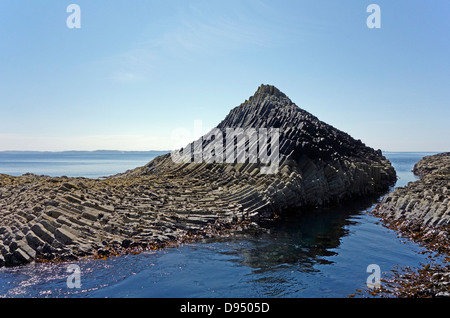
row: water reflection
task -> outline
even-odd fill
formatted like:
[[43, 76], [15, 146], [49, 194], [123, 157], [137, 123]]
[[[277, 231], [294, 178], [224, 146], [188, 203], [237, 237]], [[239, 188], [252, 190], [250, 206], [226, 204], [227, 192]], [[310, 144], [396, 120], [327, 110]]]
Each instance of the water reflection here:
[[[205, 243], [191, 244], [171, 249], [94, 261], [89, 260], [77, 262], [81, 269], [82, 288], [76, 290], [67, 288], [66, 281], [68, 274], [66, 270], [68, 264], [32, 264], [17, 268], [0, 268], [0, 297], [295, 297], [345, 297], [359, 289], [364, 289], [367, 277], [366, 267], [370, 264], [378, 264], [384, 273], [397, 266], [415, 266], [427, 260], [422, 248], [411, 242], [399, 239], [395, 232], [381, 226], [378, 219], [365, 213], [377, 202], [377, 197], [364, 200], [355, 200], [338, 207], [305, 211], [297, 211], [261, 225], [263, 230], [245, 232], [227, 239], [209, 240]], [[400, 177], [397, 187], [414, 180], [411, 168], [424, 154], [389, 154]]]
[[[243, 239], [240, 244], [234, 244], [233, 249], [221, 252], [226, 255], [234, 256], [231, 261], [253, 268], [255, 273], [278, 270], [283, 266], [290, 267], [294, 266], [297, 271], [306, 272], [317, 272], [316, 264], [332, 264], [331, 256], [337, 255], [336, 249], [340, 246], [342, 238], [349, 234], [352, 226], [358, 224], [360, 215], [373, 207], [379, 200], [379, 196], [355, 200], [342, 205], [329, 208], [318, 208], [300, 211], [295, 211], [271, 221], [267, 221], [261, 224], [262, 231], [250, 231], [242, 233]], [[228, 240], [235, 241], [236, 237]]]

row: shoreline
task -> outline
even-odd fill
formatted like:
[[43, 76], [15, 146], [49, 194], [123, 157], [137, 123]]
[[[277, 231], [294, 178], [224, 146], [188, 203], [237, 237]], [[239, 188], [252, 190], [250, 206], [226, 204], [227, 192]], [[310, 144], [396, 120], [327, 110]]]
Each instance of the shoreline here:
[[371, 214], [381, 219], [383, 225], [398, 232], [404, 237], [421, 245], [431, 253], [435, 253], [444, 259], [444, 264], [436, 264], [431, 257], [430, 262], [417, 269], [405, 268], [400, 272], [394, 272], [393, 280], [385, 282], [388, 286], [379, 291], [385, 295], [393, 295], [397, 297], [419, 298], [426, 297], [450, 297], [450, 172], [450, 153], [441, 153], [424, 157], [414, 165], [413, 173], [421, 178], [409, 183], [405, 186], [397, 188], [384, 197], [382, 201], [372, 210]]
[[213, 224], [209, 224], [208, 227], [194, 234], [190, 233], [173, 241], [155, 242], [134, 242], [126, 247], [122, 244], [118, 242], [108, 245], [103, 248], [96, 251], [96, 253], [71, 260], [69, 259], [54, 259], [36, 258], [33, 263], [40, 264], [44, 263], [49, 264], [65, 263], [73, 261], [94, 260], [106, 260], [112, 257], [117, 257], [131, 255], [136, 255], [147, 252], [161, 250], [169, 248], [177, 248], [184, 245], [196, 243], [204, 239], [223, 238], [230, 234], [233, 235], [238, 231], [259, 228], [255, 223], [248, 220], [243, 220], [235, 223], [225, 225]]
[[[220, 201], [218, 196], [214, 202], [199, 200], [192, 203], [188, 196], [182, 197], [188, 187], [173, 180], [149, 177], [114, 179], [54, 178], [28, 174], [19, 178], [0, 174], [0, 203], [2, 222], [0, 229], [0, 266], [14, 266], [29, 263], [37, 259], [49, 261], [55, 259], [68, 261], [88, 256], [116, 254], [125, 253], [129, 247], [138, 247], [160, 248], [176, 242], [183, 242], [197, 235], [211, 235], [216, 231], [226, 228], [236, 222], [243, 222], [246, 216], [241, 206]], [[195, 181], [191, 179], [190, 190], [194, 188]]]

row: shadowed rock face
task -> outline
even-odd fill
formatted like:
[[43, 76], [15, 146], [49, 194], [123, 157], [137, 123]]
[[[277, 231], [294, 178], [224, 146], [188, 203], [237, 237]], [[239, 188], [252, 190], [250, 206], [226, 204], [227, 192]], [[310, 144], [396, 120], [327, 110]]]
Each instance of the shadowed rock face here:
[[199, 153], [210, 151], [212, 144], [226, 144], [228, 129], [273, 128], [279, 129], [278, 147], [274, 142], [266, 150], [272, 155], [278, 152], [279, 163], [274, 173], [262, 174], [264, 166], [260, 159], [250, 158], [244, 162], [237, 160], [240, 152], [261, 147], [261, 135], [243, 142], [244, 147], [236, 147], [236, 163], [217, 163], [197, 162], [175, 163], [171, 154], [158, 157], [146, 165], [103, 180], [93, 180], [82, 178], [55, 178], [31, 175], [19, 177], [0, 175], [0, 265], [18, 265], [38, 259], [55, 259], [68, 260], [83, 256], [116, 254], [143, 247], [151, 248], [164, 247], [169, 242], [176, 244], [186, 241], [192, 234], [205, 235], [217, 235], [225, 228], [240, 222], [272, 217], [286, 210], [329, 205], [354, 198], [386, 191], [396, 181], [396, 174], [389, 162], [381, 153], [366, 146], [361, 142], [323, 122], [294, 104], [288, 97], [273, 86], [263, 84], [251, 98], [236, 108], [217, 126], [216, 133], [220, 131], [222, 139], [212, 139], [210, 135], [185, 147]]

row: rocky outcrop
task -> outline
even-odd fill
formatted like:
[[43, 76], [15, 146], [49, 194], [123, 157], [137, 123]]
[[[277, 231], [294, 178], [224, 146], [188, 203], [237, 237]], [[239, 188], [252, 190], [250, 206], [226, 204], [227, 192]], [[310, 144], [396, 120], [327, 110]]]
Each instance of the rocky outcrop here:
[[450, 223], [450, 153], [443, 153], [425, 157], [414, 165], [413, 172], [421, 178], [417, 181], [411, 182], [406, 186], [397, 188], [383, 199], [374, 209], [373, 214], [382, 218], [391, 226], [416, 239], [440, 250], [450, 250], [448, 245], [450, 237], [449, 235]]
[[[158, 157], [146, 165], [105, 179], [65, 178], [54, 178], [29, 174], [19, 177], [0, 175], [0, 265], [17, 265], [37, 260], [68, 260], [88, 256], [103, 257], [180, 244], [197, 236], [216, 235], [233, 226], [246, 226], [261, 218], [271, 218], [287, 210], [328, 205], [344, 202], [353, 198], [387, 191], [397, 178], [394, 169], [383, 155], [343, 132], [323, 122], [294, 104], [288, 97], [273, 86], [262, 85], [250, 99], [232, 110], [214, 131], [214, 137], [209, 134], [183, 148], [192, 150], [192, 160], [175, 163], [173, 153]], [[232, 154], [225, 152], [224, 162], [219, 162], [218, 145], [226, 145], [229, 129], [233, 129]], [[246, 133], [257, 130], [256, 136], [240, 139], [242, 132], [244, 128]], [[252, 157], [251, 149], [265, 152], [265, 156]], [[200, 153], [208, 160], [196, 161], [194, 157]], [[236, 160], [225, 162], [234, 156]]]
[[397, 230], [405, 236], [423, 245], [443, 257], [447, 264], [435, 263], [425, 264], [421, 269], [403, 269], [402, 274], [396, 272], [385, 290], [386, 294], [398, 297], [450, 297], [450, 265], [448, 265], [450, 248], [450, 153], [443, 153], [425, 157], [415, 164], [413, 172], [421, 178], [403, 187], [397, 188], [389, 194], [376, 206], [372, 212], [383, 220], [386, 226]]
[[[268, 217], [287, 209], [311, 206], [323, 206], [343, 202], [349, 199], [386, 191], [396, 180], [396, 173], [390, 163], [382, 154], [380, 150], [376, 151], [345, 133], [321, 121], [311, 114], [295, 105], [286, 95], [273, 86], [261, 85], [255, 94], [242, 104], [232, 110], [229, 114], [214, 130], [220, 131], [222, 149], [226, 149], [227, 131], [230, 127], [243, 129], [274, 128], [279, 129], [279, 167], [276, 173], [262, 174], [261, 162], [251, 163], [248, 159], [245, 163], [227, 164], [214, 164], [189, 162], [184, 164], [174, 163], [170, 154], [158, 158], [146, 165], [118, 176], [170, 175], [174, 177], [187, 179], [193, 177], [204, 179], [209, 184], [220, 183], [226, 199], [238, 202], [253, 215]], [[207, 133], [202, 139], [185, 146], [195, 154], [208, 152], [210, 148], [210, 140]], [[260, 139], [248, 137], [246, 149], [258, 148]]]
[[183, 180], [148, 176], [137, 178], [128, 178], [97, 180], [81, 178], [55, 178], [28, 174], [18, 178], [0, 174], [0, 266], [10, 266], [24, 264], [34, 260], [45, 261], [63, 261], [92, 256], [102, 258], [106, 256], [140, 252], [144, 249], [154, 249], [181, 244], [190, 241], [198, 236], [219, 234], [232, 225], [242, 223], [243, 213], [239, 205], [231, 202], [224, 201], [218, 188], [213, 186], [205, 185], [203, 180], [195, 179]]

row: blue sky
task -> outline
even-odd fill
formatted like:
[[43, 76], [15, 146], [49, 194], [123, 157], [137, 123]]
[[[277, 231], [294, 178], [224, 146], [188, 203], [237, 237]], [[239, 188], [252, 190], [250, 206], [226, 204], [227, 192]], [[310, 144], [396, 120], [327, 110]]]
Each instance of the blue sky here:
[[[199, 135], [194, 132], [194, 120], [202, 120], [203, 133], [215, 126], [236, 106], [252, 95], [261, 83], [275, 85], [300, 107], [374, 148], [389, 151], [450, 151], [450, 1], [400, 0], [378, 1], [347, 0], [271, 1], [260, 0], [194, 1], [181, 0], [161, 1], [138, 0], [126, 1], [0, 0], [0, 150], [44, 150], [48, 151], [112, 149], [127, 150], [168, 150], [180, 145], [172, 137], [173, 131], [182, 128], [193, 133], [184, 135], [187, 141]], [[66, 7], [73, 2], [81, 7], [81, 29], [68, 29]], [[381, 29], [368, 29], [366, 7], [373, 2], [381, 7]]]

